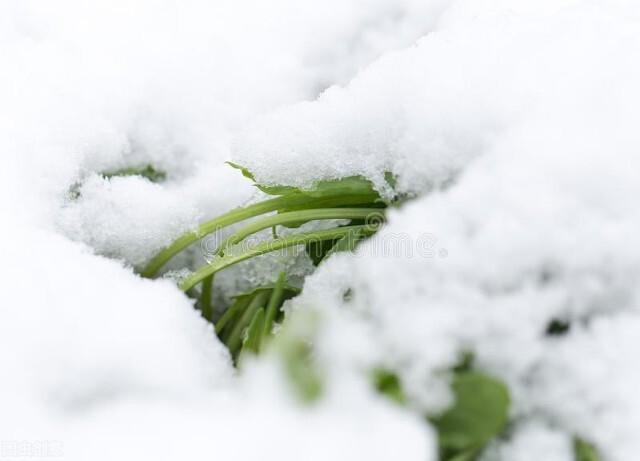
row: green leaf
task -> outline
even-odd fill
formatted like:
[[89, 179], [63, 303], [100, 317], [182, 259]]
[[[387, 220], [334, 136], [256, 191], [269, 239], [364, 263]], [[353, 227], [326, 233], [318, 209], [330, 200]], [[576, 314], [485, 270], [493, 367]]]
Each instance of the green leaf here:
[[571, 325], [570, 321], [563, 319], [552, 319], [548, 325], [545, 334], [548, 336], [559, 336], [566, 335], [570, 331]]
[[591, 443], [587, 442], [580, 438], [575, 437], [574, 442], [574, 455], [576, 461], [602, 461], [595, 447]]
[[359, 242], [363, 237], [361, 231], [358, 229], [353, 229], [344, 236], [336, 242], [324, 256], [321, 261], [327, 259], [332, 255], [336, 253], [343, 252], [349, 252], [353, 251]]
[[449, 458], [442, 461], [474, 461], [478, 457], [481, 452], [481, 449], [473, 449], [458, 453]]
[[249, 353], [258, 354], [261, 346], [262, 333], [264, 326], [265, 312], [264, 308], [259, 308], [255, 313], [247, 329], [246, 337], [243, 343], [242, 350], [242, 354]]
[[101, 175], [106, 178], [130, 176], [141, 176], [152, 182], [157, 183], [164, 181], [167, 175], [164, 171], [157, 169], [150, 164], [140, 166], [128, 167], [112, 171], [102, 172]]
[[[259, 292], [264, 291], [271, 291], [279, 284], [277, 279], [276, 282], [272, 283], [264, 284], [250, 289], [244, 292], [234, 295], [233, 298], [237, 300], [238, 299], [246, 297], [251, 297]], [[289, 299], [297, 295], [301, 292], [301, 289], [292, 285], [286, 283], [282, 283], [283, 295], [284, 300]]]
[[[266, 194], [270, 195], [281, 196], [295, 194], [300, 194], [309, 197], [319, 198], [323, 197], [334, 196], [362, 195], [369, 196], [371, 203], [382, 202], [378, 193], [374, 188], [372, 182], [362, 176], [357, 175], [336, 179], [318, 181], [309, 188], [305, 189], [299, 187], [284, 185], [278, 185], [260, 184], [256, 182], [255, 176], [250, 170], [243, 166], [228, 160], [226, 163], [232, 167], [239, 170], [243, 176], [254, 181], [254, 185]], [[385, 172], [384, 177], [391, 188], [395, 189], [397, 178], [390, 172]]]
[[226, 325], [234, 319], [237, 313], [245, 309], [250, 301], [250, 297], [243, 297], [235, 300], [232, 304], [222, 315], [215, 323], [215, 331], [218, 336], [222, 332]]
[[256, 182], [255, 186], [263, 192], [269, 195], [274, 195], [279, 196], [288, 195], [294, 193], [300, 192], [300, 189], [292, 186], [279, 186], [275, 185], [271, 186], [258, 184]]
[[[351, 176], [338, 179], [328, 180], [322, 180], [317, 182], [307, 189], [298, 188], [287, 186], [257, 186], [267, 193], [273, 195], [290, 195], [294, 194], [299, 195], [316, 200], [326, 200], [327, 202], [321, 204], [321, 207], [343, 206], [361, 204], [370, 207], [378, 206], [382, 207], [387, 206], [375, 189], [373, 183], [367, 179], [361, 176]], [[300, 204], [289, 207], [286, 211], [305, 209], [305, 204]]]
[[368, 195], [377, 196], [379, 195], [375, 189], [372, 182], [361, 176], [351, 176], [338, 179], [318, 181], [313, 187], [307, 190], [301, 190], [302, 193], [311, 197], [319, 197], [339, 195]]
[[233, 357], [236, 358], [239, 350], [242, 344], [244, 330], [247, 328], [258, 309], [263, 308], [268, 295], [268, 291], [261, 291], [254, 296], [246, 309], [240, 316], [234, 326], [225, 342]]
[[404, 393], [400, 380], [396, 374], [386, 369], [379, 368], [374, 370], [373, 371], [373, 379], [375, 387], [379, 392], [398, 404], [403, 405], [406, 403], [406, 396]]
[[[353, 251], [359, 242], [365, 237], [360, 229], [352, 229], [345, 235], [339, 239], [320, 241], [313, 241], [308, 243], [305, 248], [307, 254], [313, 262], [314, 266], [318, 266], [321, 262], [325, 260], [335, 253]], [[350, 224], [353, 224], [357, 220], [352, 220]], [[362, 221], [366, 224], [366, 219]]]
[[322, 180], [317, 182], [308, 189], [303, 189], [299, 187], [283, 185], [277, 185], [257, 184], [253, 173], [243, 166], [233, 162], [227, 161], [226, 163], [232, 167], [241, 171], [243, 176], [254, 181], [256, 187], [265, 193], [269, 195], [283, 196], [293, 194], [300, 194], [308, 197], [319, 198], [332, 196], [365, 195], [371, 197], [371, 202], [376, 202], [379, 198], [379, 194], [374, 190], [372, 182], [361, 176], [353, 176], [331, 180]]
[[296, 193], [304, 195], [308, 197], [317, 198], [333, 196], [362, 195], [368, 195], [372, 197], [372, 201], [379, 199], [379, 195], [373, 186], [372, 182], [361, 176], [352, 176], [344, 178], [318, 181], [310, 187], [305, 189], [293, 186], [255, 184], [259, 189], [270, 195], [286, 195]]
[[254, 176], [247, 168], [240, 165], [236, 163], [229, 161], [225, 162], [233, 168], [240, 170], [243, 176], [253, 181], [255, 181], [255, 177]]
[[[237, 208], [200, 224], [197, 228], [186, 232], [161, 251], [147, 263], [145, 267], [140, 270], [140, 274], [144, 277], [152, 278], [172, 257], [206, 235], [241, 221], [274, 211], [280, 212], [324, 208], [332, 208], [360, 206], [373, 207], [384, 207], [385, 203], [379, 202], [377, 193], [367, 194], [324, 196], [318, 198], [310, 197], [301, 193], [294, 193], [273, 198], [244, 207]], [[333, 193], [342, 193], [341, 189], [336, 189]]]
[[[157, 183], [163, 182], [166, 178], [167, 174], [163, 171], [155, 168], [150, 164], [133, 167], [128, 167], [116, 170], [101, 172], [98, 174], [105, 178], [132, 176], [141, 176], [152, 182]], [[71, 185], [67, 193], [68, 199], [73, 201], [79, 199], [81, 195], [81, 190], [83, 183], [80, 181]]]
[[476, 372], [465, 372], [456, 374], [452, 385], [455, 397], [454, 405], [444, 413], [432, 420], [438, 431], [440, 448], [446, 459], [468, 451], [479, 450], [483, 447], [494, 437], [500, 434], [507, 422], [510, 399], [507, 387], [500, 381], [487, 375]]
[[305, 250], [310, 259], [311, 259], [314, 266], [318, 266], [320, 263], [331, 250], [338, 241], [338, 238], [333, 240], [325, 240], [317, 241], [315, 240], [310, 242], [305, 245]]

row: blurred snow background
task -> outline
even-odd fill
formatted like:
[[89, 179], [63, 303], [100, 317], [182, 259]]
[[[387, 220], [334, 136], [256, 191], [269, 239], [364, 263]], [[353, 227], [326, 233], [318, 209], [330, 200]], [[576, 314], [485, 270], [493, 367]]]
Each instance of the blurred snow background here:
[[[411, 396], [427, 411], [445, 407], [450, 402], [445, 371], [467, 350], [473, 350], [480, 366], [508, 382], [514, 398], [512, 434], [491, 448], [485, 457], [504, 460], [571, 459], [570, 440], [575, 434], [594, 442], [608, 460], [631, 460], [638, 451], [640, 369], [633, 364], [640, 342], [639, 170], [640, 76], [640, 7], [633, 1], [501, 1], [335, 0], [319, 3], [292, 1], [4, 1], [0, 2], [0, 204], [4, 216], [0, 242], [3, 264], [0, 297], [0, 438], [10, 455], [13, 441], [61, 441], [64, 458], [249, 459], [436, 459], [430, 426], [416, 414], [400, 411], [371, 392], [358, 371], [380, 363], [399, 372]], [[336, 256], [306, 281], [304, 295], [290, 303], [290, 309], [318, 308], [326, 317], [316, 345], [331, 389], [317, 407], [301, 409], [287, 393], [275, 366], [268, 361], [251, 364], [237, 377], [222, 346], [188, 301], [169, 281], [143, 281], [131, 270], [196, 222], [249, 200], [254, 189], [223, 161], [230, 159], [248, 165], [263, 182], [305, 185], [317, 179], [363, 174], [380, 183], [386, 170], [397, 174], [400, 189], [419, 198], [392, 214], [389, 226], [352, 256]], [[167, 182], [156, 185], [138, 177], [103, 179], [95, 172], [149, 162], [169, 172]], [[567, 336], [549, 337], [544, 332], [552, 318], [572, 322]], [[405, 238], [415, 249], [412, 257], [383, 249]], [[81, 181], [80, 198], [70, 201], [68, 191]]]

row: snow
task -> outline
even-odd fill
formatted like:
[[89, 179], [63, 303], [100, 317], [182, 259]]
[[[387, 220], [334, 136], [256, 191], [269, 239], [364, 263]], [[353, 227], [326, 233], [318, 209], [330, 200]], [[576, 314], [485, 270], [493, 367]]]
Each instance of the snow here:
[[[17, 445], [34, 449], [47, 440], [66, 459], [202, 458], [243, 459], [437, 459], [433, 430], [419, 413], [435, 413], [451, 403], [448, 370], [472, 350], [478, 367], [506, 381], [512, 394], [512, 427], [483, 455], [483, 460], [572, 459], [571, 442], [576, 435], [596, 445], [606, 460], [632, 460], [638, 451], [640, 371], [633, 365], [640, 342], [640, 276], [638, 155], [640, 108], [640, 6], [624, 0], [510, 1], [335, 0], [318, 4], [297, 1], [59, 2], [6, 0], [0, 4], [1, 71], [0, 76], [0, 180], [2, 284], [0, 291], [0, 425], [2, 456], [18, 458]], [[171, 280], [144, 280], [132, 271], [195, 223], [256, 198], [251, 184], [222, 162], [230, 158], [250, 168], [260, 182], [306, 186], [317, 180], [363, 174], [382, 188], [385, 171], [397, 176], [399, 190], [416, 198], [389, 213], [389, 225], [352, 254], [334, 255], [306, 279], [302, 296], [286, 302], [288, 312], [316, 310], [323, 320], [314, 345], [327, 390], [319, 401], [305, 407], [293, 398], [273, 352], [235, 371], [223, 346]], [[375, 365], [397, 371], [413, 406], [405, 411], [374, 394], [365, 374]], [[224, 296], [274, 267], [274, 259], [265, 258], [220, 276]], [[99, 172], [149, 163], [167, 172], [167, 180], [157, 185], [141, 177], [103, 178]], [[570, 319], [570, 330], [560, 337], [544, 334], [552, 319]], [[198, 248], [171, 267], [195, 264]], [[307, 273], [309, 262], [300, 257], [294, 272]]]
[[492, 447], [482, 456], [483, 461], [506, 459], [517, 461], [531, 461], [540, 459], [559, 460], [574, 459], [571, 446], [571, 440], [564, 434], [543, 422], [534, 419], [516, 428], [512, 441], [498, 446]]
[[[389, 226], [360, 249], [357, 257], [336, 258], [308, 279], [298, 308], [311, 305], [339, 312], [346, 307], [361, 312], [363, 321], [372, 324], [371, 343], [382, 362], [396, 364], [415, 399], [432, 412], [447, 401], [441, 390], [447, 381], [437, 373], [454, 365], [465, 350], [473, 351], [480, 366], [507, 381], [515, 396], [514, 415], [526, 419], [540, 414], [569, 435], [576, 434], [594, 442], [609, 459], [631, 459], [637, 448], [640, 408], [633, 390], [640, 382], [636, 367], [627, 366], [638, 346], [638, 288], [640, 252], [635, 237], [640, 226], [640, 217], [632, 197], [638, 196], [637, 157], [639, 108], [637, 9], [616, 11], [606, 3], [592, 3], [540, 12], [493, 12], [456, 18], [411, 49], [383, 57], [352, 81], [349, 86], [324, 95], [315, 103], [302, 103], [268, 116], [242, 137], [240, 152], [280, 152], [289, 166], [304, 156], [306, 168], [295, 176], [302, 182], [315, 171], [333, 177], [353, 161], [362, 175], [388, 168], [399, 176], [400, 186], [411, 193], [440, 188], [392, 213]], [[435, 251], [410, 257], [381, 249], [400, 242], [402, 236], [418, 249], [425, 236], [435, 237]], [[572, 318], [572, 329], [565, 338], [544, 336], [548, 323], [557, 318]], [[343, 287], [353, 286], [353, 307], [341, 301]], [[282, 182], [279, 169], [264, 171], [264, 181]], [[337, 155], [341, 148], [354, 154], [345, 159]], [[324, 140], [325, 144], [305, 143], [307, 138]], [[393, 136], [381, 130], [394, 126]], [[253, 167], [261, 171], [260, 156]], [[324, 150], [337, 153], [327, 159]]]

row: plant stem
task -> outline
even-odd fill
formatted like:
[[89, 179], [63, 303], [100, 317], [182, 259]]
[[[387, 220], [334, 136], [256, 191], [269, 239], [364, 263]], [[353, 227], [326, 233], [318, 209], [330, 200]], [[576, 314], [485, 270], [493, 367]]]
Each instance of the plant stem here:
[[264, 325], [263, 337], [267, 337], [270, 335], [277, 312], [277, 309], [280, 305], [284, 291], [285, 277], [285, 272], [280, 272], [271, 295], [266, 311]]
[[278, 197], [245, 207], [238, 208], [230, 211], [203, 223], [194, 230], [186, 233], [181, 236], [155, 256], [147, 265], [141, 273], [143, 277], [153, 277], [164, 264], [175, 255], [199, 239], [212, 232], [240, 221], [269, 212], [276, 210], [287, 202], [284, 197]]
[[230, 334], [226, 343], [229, 350], [233, 356], [241, 344], [242, 338], [242, 334], [245, 328], [249, 323], [255, 314], [257, 310], [263, 307], [267, 297], [268, 292], [262, 291], [255, 295], [247, 308], [234, 326]]
[[373, 215], [383, 217], [382, 211], [378, 208], [327, 208], [323, 209], [313, 209], [280, 213], [251, 223], [237, 231], [222, 242], [217, 250], [217, 254], [221, 255], [227, 247], [239, 243], [247, 237], [262, 230], [280, 225], [303, 223], [316, 220], [337, 219], [365, 219]]
[[202, 315], [206, 320], [211, 321], [213, 314], [213, 308], [211, 304], [212, 292], [213, 278], [213, 274], [203, 280], [200, 301]]
[[264, 308], [259, 308], [254, 314], [248, 327], [247, 328], [246, 340], [242, 346], [241, 354], [248, 352], [258, 354], [261, 346], [265, 311]]
[[310, 197], [301, 193], [292, 193], [287, 195], [277, 197], [244, 207], [237, 208], [201, 224], [194, 230], [186, 233], [179, 237], [155, 256], [140, 273], [143, 277], [150, 278], [154, 277], [161, 268], [175, 255], [196, 241], [209, 234], [227, 226], [263, 214], [281, 209], [300, 206], [305, 208], [312, 207], [318, 207], [365, 204], [372, 202], [372, 196], [365, 194], [346, 196], [329, 195], [320, 197]]
[[360, 225], [362, 226], [346, 226], [337, 228], [292, 235], [274, 240], [259, 243], [240, 254], [224, 256], [214, 261], [210, 264], [203, 266], [180, 282], [179, 287], [182, 291], [187, 291], [208, 276], [228, 267], [250, 258], [289, 247], [306, 244], [312, 241], [333, 240], [344, 236], [354, 229], [360, 229], [363, 235], [369, 235], [375, 233], [375, 229], [368, 228], [368, 226]]
[[224, 313], [218, 320], [215, 324], [215, 330], [216, 334], [220, 334], [229, 321], [240, 311], [246, 307], [249, 303], [250, 299], [248, 298], [243, 298], [235, 301]]

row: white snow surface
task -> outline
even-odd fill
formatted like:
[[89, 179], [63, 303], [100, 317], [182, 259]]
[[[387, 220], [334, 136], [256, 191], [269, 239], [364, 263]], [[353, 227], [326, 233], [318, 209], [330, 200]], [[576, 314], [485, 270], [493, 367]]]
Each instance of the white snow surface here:
[[[595, 444], [605, 460], [629, 461], [640, 451], [640, 367], [634, 366], [640, 345], [640, 211], [636, 203], [640, 190], [640, 5], [619, 0], [332, 0], [320, 3], [303, 1], [52, 1], [6, 0], [0, 3], [0, 180], [2, 283], [0, 294], [0, 458], [59, 457], [66, 459], [304, 459], [437, 460], [437, 448], [432, 430], [419, 411], [436, 412], [451, 403], [447, 372], [465, 351], [473, 351], [477, 367], [505, 380], [511, 390], [513, 427], [483, 455], [490, 460], [572, 459], [571, 440], [577, 435]], [[385, 171], [397, 176], [399, 190], [417, 197], [390, 213], [389, 225], [352, 255], [335, 255], [306, 280], [303, 295], [287, 303], [288, 310], [316, 309], [324, 315], [316, 346], [329, 391], [317, 404], [306, 408], [292, 398], [274, 357], [250, 361], [238, 375], [214, 333], [170, 280], [143, 280], [132, 270], [197, 222], [250, 200], [254, 191], [245, 179], [222, 163], [229, 158], [250, 168], [260, 182], [306, 186], [317, 180], [363, 174], [381, 187]], [[396, 370], [416, 408], [403, 411], [373, 393], [362, 376], [377, 364]], [[138, 177], [103, 179], [98, 172], [150, 162], [169, 173], [160, 185]], [[544, 335], [552, 319], [570, 320], [571, 327], [565, 336]]]

